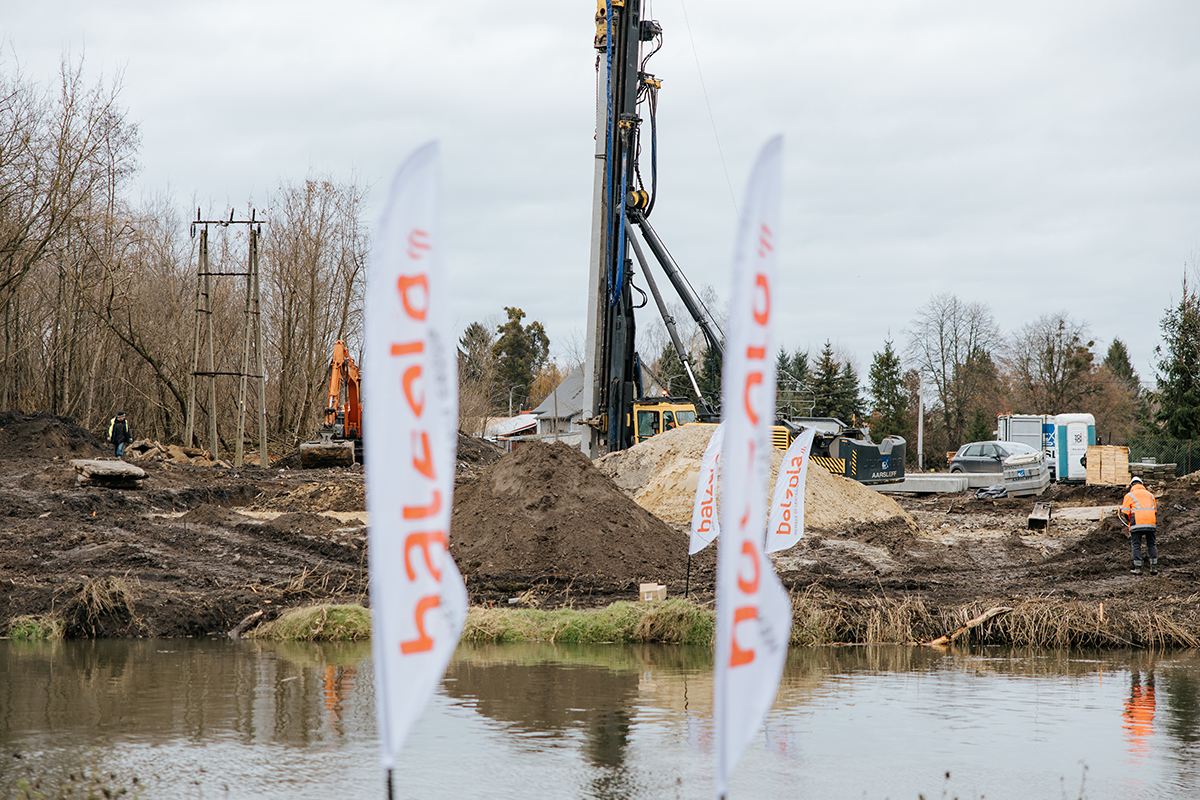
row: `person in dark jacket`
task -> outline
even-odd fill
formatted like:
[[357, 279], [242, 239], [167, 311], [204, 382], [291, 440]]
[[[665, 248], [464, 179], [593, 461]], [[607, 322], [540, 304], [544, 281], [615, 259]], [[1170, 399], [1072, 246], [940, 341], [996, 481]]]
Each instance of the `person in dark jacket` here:
[[108, 431], [108, 440], [113, 444], [115, 457], [119, 459], [123, 457], [123, 453], [127, 444], [133, 441], [131, 427], [124, 412], [120, 412], [110, 420]]

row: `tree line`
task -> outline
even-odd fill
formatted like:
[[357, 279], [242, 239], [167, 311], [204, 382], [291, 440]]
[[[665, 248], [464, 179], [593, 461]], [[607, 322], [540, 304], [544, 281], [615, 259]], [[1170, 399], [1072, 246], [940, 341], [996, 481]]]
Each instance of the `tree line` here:
[[[780, 417], [836, 417], [849, 424], [868, 424], [874, 441], [893, 434], [916, 441], [919, 411], [923, 405], [926, 461], [935, 466], [964, 442], [993, 439], [998, 414], [1092, 413], [1100, 436], [1108, 443], [1124, 444], [1136, 436], [1159, 436], [1182, 439], [1200, 438], [1200, 293], [1185, 277], [1180, 299], [1166, 310], [1160, 324], [1164, 338], [1156, 350], [1156, 389], [1146, 389], [1131, 362], [1126, 344], [1116, 336], [1101, 355], [1086, 323], [1064, 311], [1048, 314], [1005, 335], [987, 304], [965, 301], [950, 292], [932, 296], [910, 321], [899, 347], [889, 338], [873, 356], [864, 384], [851, 358], [839, 356], [829, 340], [815, 358], [807, 351], [780, 349], [776, 356], [778, 376], [777, 410]], [[668, 342], [650, 367], [655, 379], [664, 391], [694, 399], [695, 394], [673, 347]], [[698, 385], [705, 398], [719, 399], [719, 363], [707, 348], [696, 347], [692, 362], [700, 365]], [[909, 458], [916, 459], [916, 447], [908, 448]]]
[[[63, 61], [56, 85], [43, 86], [10, 69], [0, 70], [0, 408], [45, 411], [73, 417], [84, 426], [98, 432], [117, 409], [130, 413], [136, 434], [173, 442], [184, 438], [198, 304], [196, 229], [165, 194], [135, 203], [129, 197], [141, 142], [139, 127], [121, 104], [119, 81], [85, 82], [82, 62]], [[362, 291], [369, 243], [359, 209], [366, 189], [356, 181], [312, 175], [300, 182], [282, 180], [260, 206], [261, 302], [266, 369], [268, 437], [271, 446], [286, 448], [313, 436], [325, 406], [324, 388], [334, 341], [344, 339], [355, 349], [361, 336]], [[245, 319], [245, 277], [213, 278], [208, 306], [213, 319], [215, 371], [240, 371]], [[210, 226], [210, 272], [245, 273], [248, 259], [248, 226]], [[209, 407], [206, 390], [197, 391], [198, 430], [204, 430], [208, 415], [215, 415], [224, 447], [236, 431], [237, 378], [220, 377], [215, 407]], [[211, 216], [222, 219], [230, 214], [224, 208]], [[248, 218], [250, 203], [237, 217]]]
[[[1124, 445], [1138, 435], [1181, 439], [1200, 438], [1200, 292], [1185, 278], [1180, 299], [1166, 310], [1160, 324], [1164, 340], [1156, 349], [1156, 388], [1146, 388], [1133, 366], [1125, 343], [1116, 336], [1101, 354], [1087, 324], [1064, 311], [1048, 314], [1005, 335], [987, 304], [965, 301], [951, 293], [936, 294], [917, 310], [898, 343], [889, 338], [873, 356], [864, 381], [852, 360], [827, 340], [818, 354], [782, 348], [777, 353], [777, 413], [781, 418], [835, 417], [850, 425], [867, 425], [875, 442], [893, 433], [915, 443], [923, 407], [926, 463], [935, 467], [964, 442], [993, 439], [998, 414], [1092, 413], [1102, 442]], [[540, 322], [523, 323], [524, 311], [508, 306], [504, 324], [472, 322], [460, 340], [460, 422], [465, 430], [480, 430], [496, 419], [538, 405], [582, 358], [577, 355], [564, 366], [549, 359], [549, 340]], [[648, 392], [672, 394], [696, 402], [697, 394], [676, 349], [661, 330], [647, 336], [639, 346], [657, 353], [643, 364], [643, 387]], [[720, 404], [720, 358], [692, 325], [680, 330], [699, 393], [711, 407]], [[916, 446], [910, 446], [909, 458], [916, 459]]]
[[[129, 200], [141, 145], [140, 129], [120, 102], [119, 81], [85, 82], [82, 62], [64, 61], [54, 86], [41, 86], [13, 70], [0, 68], [0, 408], [47, 411], [72, 417], [96, 432], [117, 409], [129, 412], [139, 434], [170, 442], [183, 440], [194, 351], [198, 292], [196, 228], [165, 194], [137, 202]], [[997, 413], [1091, 412], [1104, 439], [1117, 444], [1139, 434], [1200, 439], [1200, 294], [1186, 277], [1179, 297], [1163, 313], [1154, 389], [1144, 388], [1119, 337], [1101, 355], [1087, 323], [1064, 312], [1050, 314], [1005, 335], [989, 307], [944, 293], [933, 296], [912, 318], [898, 345], [889, 338], [873, 356], [864, 382], [854, 362], [827, 340], [819, 353], [777, 352], [779, 413], [786, 416], [834, 416], [848, 423], [867, 422], [875, 439], [894, 433], [915, 441], [919, 399], [924, 398], [927, 455], [953, 449], [965, 441], [990, 438]], [[322, 417], [329, 360], [336, 339], [361, 350], [362, 303], [369, 238], [361, 217], [365, 188], [356, 180], [311, 175], [300, 181], [282, 180], [262, 201], [261, 278], [269, 444], [278, 450], [312, 437]], [[583, 359], [578, 342], [562, 364], [552, 359], [546, 329], [515, 306], [504, 308], [504, 319], [471, 323], [460, 338], [460, 425], [472, 432], [498, 416], [534, 407]], [[214, 322], [216, 371], [239, 371], [245, 320], [245, 285], [234, 277], [214, 281], [209, 306]], [[694, 396], [675, 348], [652, 336], [638, 346], [654, 356], [643, 364], [645, 389]], [[210, 270], [225, 273], [245, 272], [248, 253], [247, 226], [211, 226]], [[692, 327], [684, 339], [701, 394], [713, 402], [719, 400], [720, 360]], [[198, 390], [199, 431], [213, 414], [224, 440], [235, 430], [237, 379], [220, 377], [215, 406]], [[703, 302], [715, 307], [715, 293], [708, 289]]]

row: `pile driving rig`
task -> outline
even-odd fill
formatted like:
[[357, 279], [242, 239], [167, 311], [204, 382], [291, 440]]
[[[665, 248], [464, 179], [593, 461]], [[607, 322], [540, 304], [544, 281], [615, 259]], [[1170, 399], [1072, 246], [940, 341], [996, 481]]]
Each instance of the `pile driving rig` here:
[[[706, 340], [710, 353], [723, 360], [723, 335], [649, 222], [657, 194], [657, 104], [661, 81], [646, 70], [648, 60], [662, 47], [663, 29], [657, 20], [643, 19], [644, 0], [598, 0], [594, 45], [598, 53], [593, 222], [583, 405], [588, 432], [583, 444], [584, 453], [594, 458], [606, 452], [626, 449], [675, 424], [719, 421], [719, 397], [703, 397], [690, 354], [684, 346], [647, 261], [645, 249], [652, 255]], [[635, 261], [660, 313], [697, 402], [695, 407], [682, 398], [643, 396], [640, 359], [635, 350], [635, 310], [648, 304], [647, 294], [633, 283]], [[840, 424], [835, 435], [817, 435], [813, 452], [830, 471], [868, 484], [903, 481], [905, 442], [893, 436], [876, 446], [861, 432]], [[782, 422], [775, 427], [775, 445], [785, 449], [805, 425]], [[641, 169], [643, 135], [648, 130], [649, 145], [648, 182]]]
[[[657, 182], [656, 108], [661, 82], [646, 70], [647, 62], [662, 46], [662, 27], [656, 20], [642, 19], [643, 0], [598, 0], [595, 43], [597, 52], [597, 127], [595, 160], [593, 228], [588, 313], [584, 406], [590, 433], [583, 445], [589, 456], [625, 449], [648, 436], [649, 427], [637, 425], [639, 411], [646, 420], [663, 399], [643, 397], [640, 360], [635, 350], [635, 309], [647, 305], [648, 295], [632, 282], [634, 257], [659, 310], [694, 393], [699, 400], [695, 413], [700, 420], [717, 421], [717, 401], [702, 398], [691, 357], [680, 341], [678, 331], [649, 268], [639, 235], [702, 333], [712, 352], [723, 355], [722, 336], [648, 220], [655, 205]], [[649, 126], [649, 183], [641, 170], [642, 133]]]

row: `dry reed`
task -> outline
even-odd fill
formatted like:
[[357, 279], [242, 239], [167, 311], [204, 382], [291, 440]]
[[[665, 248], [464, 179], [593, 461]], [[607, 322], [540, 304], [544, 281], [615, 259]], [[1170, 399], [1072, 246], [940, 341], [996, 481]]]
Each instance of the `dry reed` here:
[[126, 634], [137, 627], [138, 623], [135, 607], [140, 587], [137, 581], [126, 576], [104, 576], [95, 578], [87, 578], [65, 605], [63, 615], [65, 636], [94, 637], [120, 632]]
[[1102, 614], [1099, 602], [1047, 597], [982, 599], [963, 604], [934, 607], [920, 597], [890, 597], [848, 598], [813, 586], [794, 596], [792, 645], [927, 642], [954, 631], [995, 606], [1011, 606], [1013, 611], [996, 617], [963, 634], [958, 642], [1054, 648], [1111, 647], [1171, 648], [1200, 646], [1200, 623], [1194, 609], [1186, 604], [1164, 605], [1152, 610], [1123, 607], [1107, 603]]

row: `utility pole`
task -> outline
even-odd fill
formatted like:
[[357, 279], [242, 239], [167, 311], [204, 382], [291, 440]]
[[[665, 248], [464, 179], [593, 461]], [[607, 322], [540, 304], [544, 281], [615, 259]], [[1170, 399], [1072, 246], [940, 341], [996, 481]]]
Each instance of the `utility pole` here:
[[923, 376], [918, 371], [918, 422], [917, 445], [918, 472], [923, 472], [924, 468], [923, 463], [924, 427], [924, 401]]
[[[235, 220], [233, 210], [227, 220], [202, 220], [198, 208], [197, 215], [190, 228], [193, 238], [199, 229], [199, 247], [197, 273], [196, 316], [194, 329], [192, 370], [189, 385], [185, 445], [192, 446], [195, 434], [197, 381], [204, 377], [208, 382], [208, 449], [213, 458], [219, 458], [219, 442], [217, 430], [217, 396], [216, 379], [220, 376], [239, 377], [237, 439], [235, 445], [235, 466], [242, 467], [248, 387], [248, 379], [257, 379], [260, 466], [268, 467], [265, 403], [265, 364], [262, 336], [259, 269], [259, 242], [262, 220], [258, 220], [253, 209], [249, 220]], [[242, 355], [239, 371], [218, 370], [214, 342], [213, 277], [245, 277], [244, 329]], [[243, 224], [249, 226], [249, 250], [246, 271], [212, 270], [209, 257], [209, 228]], [[200, 366], [202, 338], [207, 339], [207, 359], [206, 370]], [[250, 359], [251, 343], [256, 352], [257, 366], [255, 372], [251, 372]]]

